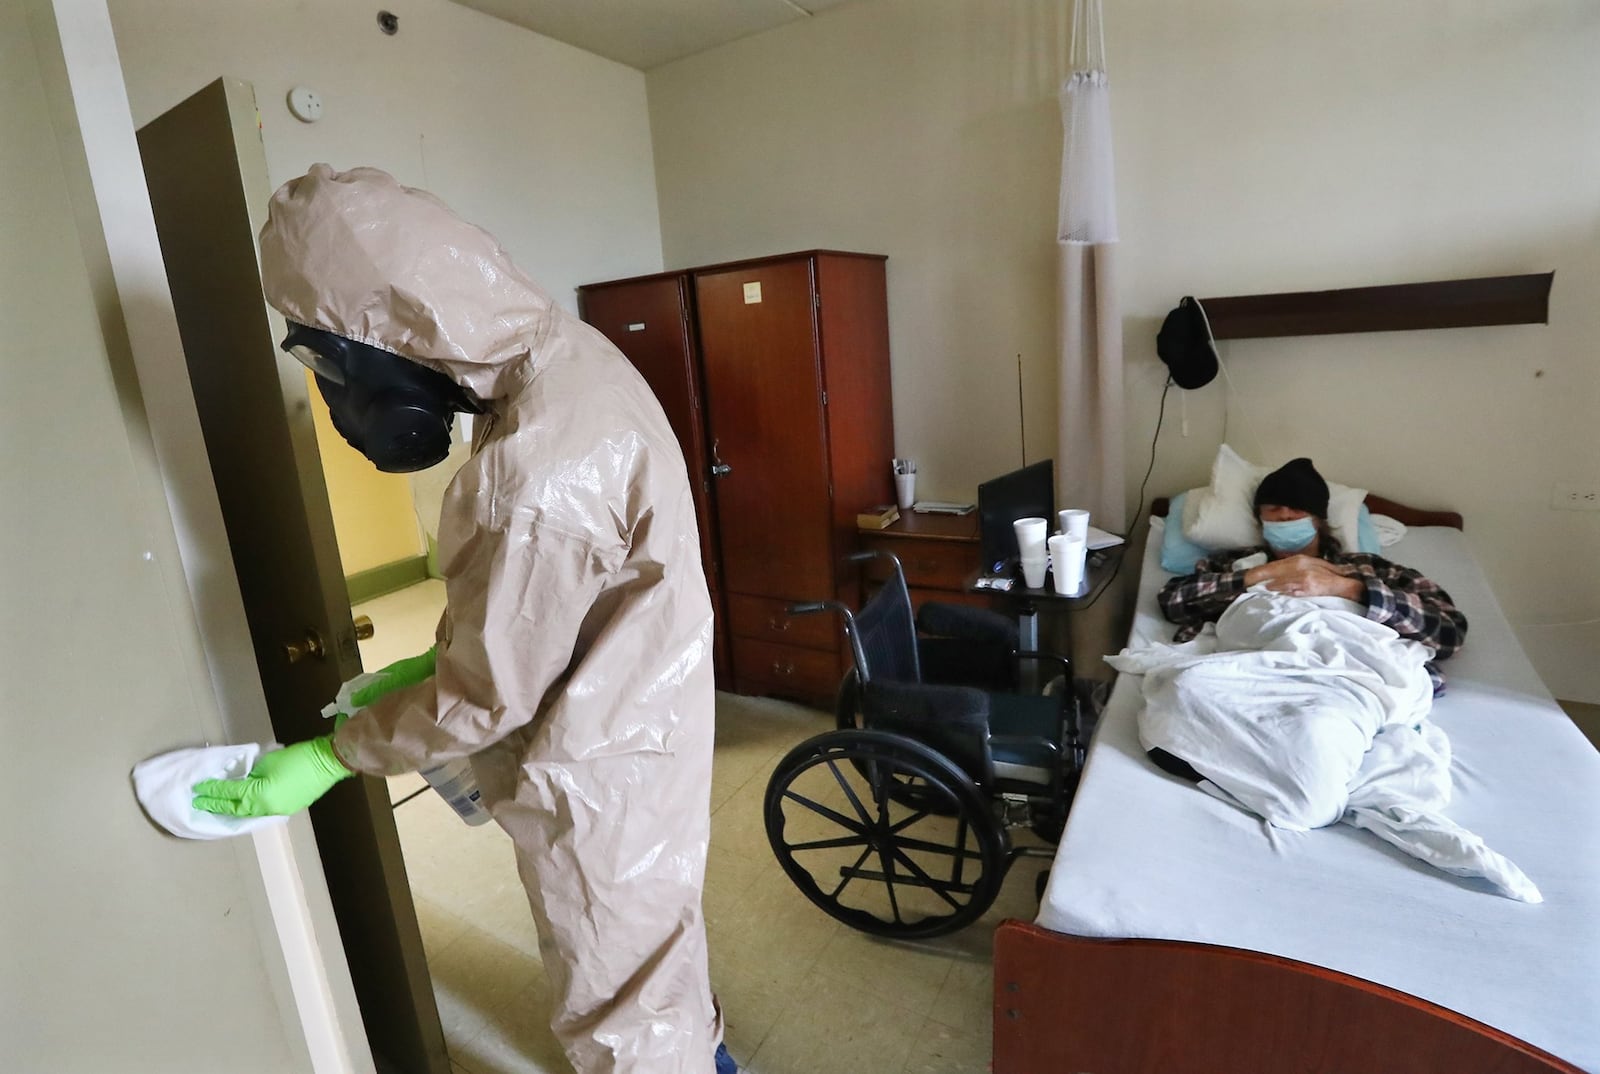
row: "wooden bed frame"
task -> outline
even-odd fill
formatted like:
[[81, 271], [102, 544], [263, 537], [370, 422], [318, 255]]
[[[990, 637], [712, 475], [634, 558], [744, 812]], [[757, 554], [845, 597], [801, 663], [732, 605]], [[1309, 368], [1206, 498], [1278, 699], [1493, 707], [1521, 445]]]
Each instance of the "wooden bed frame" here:
[[[1096, 939], [1056, 933], [1017, 919], [1001, 923], [994, 940], [993, 1074], [1298, 1074], [1394, 1071], [1421, 1074], [1583, 1074], [1579, 1068], [1490, 1026], [1409, 994], [1330, 969], [1259, 952], [1192, 942], [1145, 939]], [[1463, 526], [1460, 514], [1417, 509], [1369, 495], [1368, 508], [1411, 525]], [[1157, 499], [1152, 512], [1165, 517], [1168, 501]]]

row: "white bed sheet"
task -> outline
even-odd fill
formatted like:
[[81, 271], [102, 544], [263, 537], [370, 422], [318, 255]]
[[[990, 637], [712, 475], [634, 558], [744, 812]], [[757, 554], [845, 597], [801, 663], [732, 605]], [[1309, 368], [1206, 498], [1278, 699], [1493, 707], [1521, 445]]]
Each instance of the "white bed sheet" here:
[[[1416, 526], [1384, 555], [1422, 571], [1445, 588], [1470, 620], [1466, 645], [1441, 666], [1449, 687], [1432, 714], [1453, 741], [1455, 796], [1448, 814], [1522, 867], [1546, 895], [1539, 906], [1491, 895], [1487, 884], [1448, 877], [1345, 824], [1304, 833], [1282, 831], [1153, 767], [1138, 743], [1137, 716], [1142, 700], [1136, 679], [1120, 677], [1097, 731], [1037, 921], [1053, 931], [1093, 937], [1182, 939], [1266, 952], [1337, 970], [1424, 998], [1492, 1025], [1590, 1071], [1600, 1072], [1600, 756], [1553, 700], [1524, 654], [1459, 530]], [[1173, 628], [1160, 613], [1154, 596], [1169, 575], [1159, 567], [1160, 519], [1147, 545], [1130, 645], [1171, 636]]]

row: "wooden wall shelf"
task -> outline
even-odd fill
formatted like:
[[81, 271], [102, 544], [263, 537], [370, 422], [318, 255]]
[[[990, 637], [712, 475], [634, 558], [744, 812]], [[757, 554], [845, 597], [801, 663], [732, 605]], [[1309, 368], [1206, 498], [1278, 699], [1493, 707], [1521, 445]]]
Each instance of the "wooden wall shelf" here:
[[1306, 292], [1201, 299], [1215, 339], [1234, 339], [1542, 323], [1548, 323], [1548, 299], [1554, 273], [1548, 273]]

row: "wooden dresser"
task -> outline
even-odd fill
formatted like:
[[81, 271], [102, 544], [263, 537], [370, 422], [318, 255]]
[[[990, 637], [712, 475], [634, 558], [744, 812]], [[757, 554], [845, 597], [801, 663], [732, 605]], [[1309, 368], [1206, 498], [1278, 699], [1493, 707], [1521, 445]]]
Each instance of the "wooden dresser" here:
[[[896, 522], [881, 530], [859, 529], [858, 538], [864, 551], [881, 550], [891, 552], [899, 559], [907, 581], [914, 609], [929, 600], [990, 607], [994, 599], [984, 594], [967, 592], [967, 584], [980, 570], [979, 522], [976, 512], [965, 515], [917, 514], [907, 509]], [[874, 566], [863, 572], [863, 600], [886, 573], [885, 569]]]

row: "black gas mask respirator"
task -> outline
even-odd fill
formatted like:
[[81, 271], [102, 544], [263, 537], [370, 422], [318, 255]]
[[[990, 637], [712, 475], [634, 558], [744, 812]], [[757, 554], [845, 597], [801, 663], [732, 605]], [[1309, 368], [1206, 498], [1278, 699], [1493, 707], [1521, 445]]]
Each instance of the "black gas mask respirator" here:
[[281, 347], [312, 370], [338, 433], [383, 472], [402, 473], [424, 469], [443, 461], [449, 451], [455, 412], [482, 413], [485, 408], [461, 387], [441, 373], [384, 350], [316, 328], [289, 322], [290, 330]]

